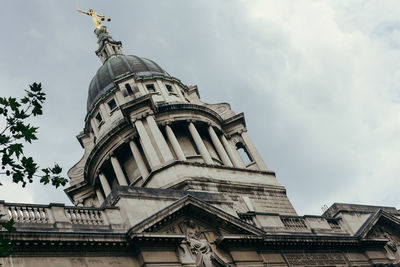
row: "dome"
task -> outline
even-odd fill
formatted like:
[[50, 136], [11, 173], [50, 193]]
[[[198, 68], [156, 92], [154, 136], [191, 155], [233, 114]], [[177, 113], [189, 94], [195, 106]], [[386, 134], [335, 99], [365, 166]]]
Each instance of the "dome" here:
[[93, 106], [96, 101], [104, 94], [115, 86], [114, 80], [125, 76], [129, 74], [134, 73], [138, 75], [149, 75], [153, 74], [160, 75], [169, 76], [169, 74], [163, 70], [160, 66], [153, 61], [148, 59], [138, 57], [133, 55], [128, 55], [116, 54], [111, 56], [110, 56], [98, 70], [96, 74], [93, 78], [89, 86], [88, 98], [87, 103], [87, 111], [89, 112]]

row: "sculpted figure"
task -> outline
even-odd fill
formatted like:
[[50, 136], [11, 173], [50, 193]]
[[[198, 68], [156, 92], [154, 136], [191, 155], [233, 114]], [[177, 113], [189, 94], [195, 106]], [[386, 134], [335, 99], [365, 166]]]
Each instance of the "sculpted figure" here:
[[89, 11], [85, 11], [78, 9], [77, 11], [81, 13], [85, 14], [92, 17], [93, 22], [95, 26], [95, 28], [100, 29], [102, 25], [100, 20], [104, 21], [106, 18], [108, 22], [109, 21], [112, 19], [108, 18], [107, 18], [103, 15], [101, 15], [95, 12], [94, 11], [93, 9], [89, 9]]
[[186, 242], [189, 246], [191, 251], [196, 257], [196, 265], [199, 267], [212, 267], [212, 260], [211, 262], [212, 251], [209, 242], [205, 239], [200, 238], [201, 233], [198, 228], [194, 225], [193, 221], [187, 221], [186, 224], [187, 228], [186, 229]]

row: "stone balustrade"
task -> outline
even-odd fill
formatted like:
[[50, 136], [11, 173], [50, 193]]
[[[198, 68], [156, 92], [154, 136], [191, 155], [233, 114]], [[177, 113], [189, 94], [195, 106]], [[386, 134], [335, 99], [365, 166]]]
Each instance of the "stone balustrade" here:
[[120, 216], [118, 208], [113, 207], [103, 208], [66, 206], [63, 204], [52, 203], [48, 205], [22, 204], [20, 203], [5, 203], [4, 201], [0, 201], [0, 214], [3, 215], [2, 220], [14, 220], [17, 229], [21, 229], [33, 227], [42, 227], [59, 229], [66, 228], [90, 228], [91, 226], [102, 227], [113, 229], [118, 229], [125, 228]]
[[72, 224], [82, 224], [99, 225], [104, 225], [103, 214], [105, 212], [97, 209], [89, 208], [70, 207], [66, 207], [65, 211]]
[[286, 229], [294, 229], [298, 230], [299, 229], [306, 229], [308, 228], [306, 224], [304, 219], [302, 217], [292, 216], [284, 216], [286, 217], [281, 217], [281, 220]]
[[49, 223], [50, 219], [49, 218], [49, 212], [51, 212], [50, 208], [44, 205], [14, 204], [6, 204], [5, 206], [8, 213], [9, 218], [13, 220], [18, 223]]
[[250, 224], [256, 225], [260, 225], [267, 232], [272, 230], [276, 232], [280, 232], [284, 233], [291, 232], [296, 232], [320, 234], [339, 234], [348, 235], [349, 233], [341, 227], [340, 219], [334, 218], [329, 218], [321, 216], [312, 216], [308, 215], [300, 216], [286, 215], [282, 215], [275, 213], [251, 212], [244, 213], [237, 213], [239, 218], [244, 221]]

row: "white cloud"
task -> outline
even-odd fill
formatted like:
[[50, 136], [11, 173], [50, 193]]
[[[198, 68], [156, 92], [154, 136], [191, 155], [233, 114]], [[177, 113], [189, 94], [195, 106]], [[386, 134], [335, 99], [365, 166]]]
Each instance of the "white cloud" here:
[[[359, 28], [357, 24], [362, 18], [346, 21], [347, 17], [337, 16], [344, 11], [328, 2], [304, 1], [279, 1], [279, 8], [275, 2], [261, 1], [249, 8], [249, 14], [253, 24], [264, 34], [268, 36], [271, 25], [284, 33], [285, 47], [282, 52], [285, 56], [285, 68], [274, 72], [277, 76], [269, 85], [256, 87], [274, 91], [273, 93], [260, 91], [258, 94], [274, 98], [276, 117], [280, 122], [274, 122], [274, 126], [289, 129], [290, 133], [284, 137], [278, 130], [272, 138], [278, 140], [286, 153], [294, 153], [293, 158], [285, 163], [278, 163], [284, 168], [294, 168], [294, 172], [283, 170], [284, 174], [293, 175], [284, 178], [294, 204], [302, 212], [318, 213], [318, 207], [325, 203], [340, 202], [358, 202], [381, 205], [400, 205], [400, 198], [388, 199], [387, 193], [392, 192], [400, 172], [398, 161], [400, 157], [400, 144], [398, 136], [400, 129], [400, 107], [398, 99], [399, 67], [398, 61], [400, 51], [396, 45], [397, 31], [392, 28], [387, 33], [395, 36], [389, 38], [370, 30], [364, 25]], [[380, 18], [367, 14], [370, 22], [369, 29], [375, 29], [383, 23]], [[260, 85], [265, 84], [265, 79], [261, 76], [255, 77]], [[300, 193], [292, 185], [299, 185]], [[265, 68], [274, 64], [267, 61]], [[271, 132], [269, 128], [264, 128], [263, 132]], [[292, 182], [298, 178], [303, 181]], [[278, 169], [278, 181], [280, 174]]]

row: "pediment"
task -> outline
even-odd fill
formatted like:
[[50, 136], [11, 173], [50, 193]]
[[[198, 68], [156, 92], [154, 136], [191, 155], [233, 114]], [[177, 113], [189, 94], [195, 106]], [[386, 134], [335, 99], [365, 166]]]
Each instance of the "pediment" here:
[[185, 225], [189, 224], [196, 225], [201, 232], [215, 233], [217, 235], [263, 235], [264, 231], [237, 218], [215, 207], [192, 196], [187, 195], [174, 203], [139, 223], [130, 229], [128, 234], [139, 233], [181, 234], [185, 234], [186, 229]]
[[360, 230], [359, 233], [361, 240], [369, 240], [371, 239], [386, 240], [385, 250], [388, 257], [394, 261], [392, 262], [396, 264], [400, 263], [400, 219], [393, 215], [387, 212], [381, 210], [371, 216], [363, 226]]
[[378, 234], [380, 229], [384, 228], [389, 229], [394, 233], [392, 234], [400, 235], [400, 219], [395, 216], [394, 215], [383, 210], [378, 210], [376, 213], [372, 214], [368, 220], [363, 224], [356, 234], [357, 237], [358, 235], [361, 239], [382, 236]]
[[182, 264], [193, 266], [211, 267], [220, 266], [230, 267], [232, 260], [229, 255], [222, 248], [218, 247], [219, 239], [226, 235], [254, 236], [266, 234], [264, 231], [237, 218], [215, 207], [192, 196], [188, 195], [149, 217], [133, 227], [128, 231], [128, 235], [133, 241], [150, 240], [166, 240], [170, 239], [177, 247], [177, 253]]

